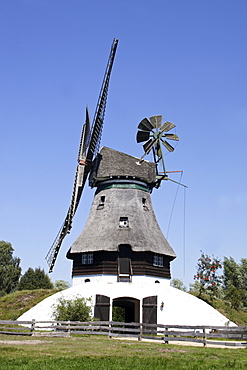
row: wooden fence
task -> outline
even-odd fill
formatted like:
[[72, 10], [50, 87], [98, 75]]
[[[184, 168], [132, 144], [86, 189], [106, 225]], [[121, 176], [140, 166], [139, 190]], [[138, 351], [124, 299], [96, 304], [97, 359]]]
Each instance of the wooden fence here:
[[109, 337], [132, 337], [141, 340], [145, 339], [161, 341], [165, 343], [184, 342], [199, 343], [203, 345], [212, 344], [224, 346], [238, 346], [247, 347], [247, 327], [198, 326], [152, 324], [115, 322], [107, 321], [77, 322], [73, 321], [22, 321], [0, 320], [0, 334], [25, 335], [62, 336], [68, 336], [72, 334], [101, 335], [105, 335]]

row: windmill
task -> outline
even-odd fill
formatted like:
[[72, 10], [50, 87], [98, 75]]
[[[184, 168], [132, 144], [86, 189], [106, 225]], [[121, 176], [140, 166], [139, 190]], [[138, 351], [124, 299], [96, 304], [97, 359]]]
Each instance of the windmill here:
[[[164, 236], [158, 224], [152, 205], [150, 193], [154, 187], [158, 188], [162, 180], [170, 180], [165, 169], [164, 158], [162, 151], [163, 147], [171, 153], [174, 149], [169, 140], [179, 141], [178, 135], [169, 132], [176, 126], [172, 123], [167, 121], [162, 124], [162, 116], [158, 115], [143, 119], [138, 125], [137, 142], [143, 142], [144, 154], [141, 159], [106, 147], [99, 148], [110, 76], [117, 46], [118, 40], [114, 38], [91, 129], [88, 111], [86, 107], [86, 118], [81, 135], [77, 166], [71, 203], [63, 225], [46, 257], [51, 273], [64, 237], [71, 231], [73, 217], [77, 209], [87, 178], [90, 186], [96, 189], [89, 216], [81, 233], [68, 250], [67, 258], [73, 261], [72, 268], [72, 276], [73, 286], [48, 298], [24, 314], [19, 320], [29, 321], [34, 317], [32, 313], [38, 314], [40, 322], [54, 319], [51, 314], [55, 303], [61, 298], [84, 297], [90, 302], [94, 317], [100, 321], [117, 321], [114, 317], [114, 309], [120, 307], [124, 310], [124, 316], [122, 321], [152, 324], [160, 323], [165, 327], [169, 324], [172, 328], [179, 322], [184, 325], [198, 325], [198, 317], [201, 325], [225, 325], [230, 322], [224, 317], [219, 322], [219, 312], [214, 313], [214, 323], [206, 321], [212, 317], [212, 308], [196, 298], [170, 286], [170, 262], [176, 258], [176, 254]], [[144, 159], [152, 150], [154, 158], [153, 163]], [[160, 164], [164, 172], [157, 171]]]
[[[137, 141], [147, 141], [144, 145], [145, 155], [153, 150], [155, 162], [141, 159], [103, 146], [99, 151], [99, 144], [103, 123], [109, 80], [118, 40], [114, 40], [106, 70], [104, 79], [92, 126], [90, 130], [89, 115], [86, 109], [86, 119], [82, 132], [72, 200], [67, 215], [60, 231], [47, 256], [50, 272], [52, 271], [61, 244], [66, 234], [71, 230], [73, 217], [78, 206], [85, 183], [88, 177], [90, 186], [96, 188], [95, 194], [87, 221], [81, 233], [70, 247], [66, 255], [68, 259], [72, 260], [72, 274], [73, 288], [77, 286], [83, 293], [93, 295], [94, 316], [102, 321], [112, 320], [113, 307], [122, 307], [125, 311], [125, 322], [140, 321], [152, 323], [157, 322], [159, 293], [163, 287], [168, 285], [171, 277], [170, 268], [170, 262], [177, 256], [163, 234], [156, 219], [152, 204], [150, 193], [154, 187], [158, 187], [161, 179], [167, 179], [161, 147], [163, 144], [171, 152], [172, 147], [167, 140], [178, 140], [177, 135], [168, 133], [175, 125], [167, 122], [161, 125], [161, 115], [142, 120], [138, 127]], [[160, 289], [149, 288], [149, 292], [157, 292], [153, 295], [147, 296], [147, 285], [160, 285]], [[157, 173], [157, 166], [161, 160], [163, 166], [164, 174]], [[134, 292], [130, 297], [129, 289], [131, 285]]]
[[49, 251], [47, 254], [46, 258], [49, 268], [49, 272], [52, 272], [63, 240], [70, 231], [72, 227], [72, 221], [80, 201], [81, 195], [91, 168], [93, 159], [99, 148], [103, 125], [106, 106], [109, 83], [113, 64], [119, 39], [114, 39], [112, 44], [108, 61], [96, 108], [91, 129], [88, 110], [86, 107], [86, 119], [82, 129], [78, 158], [78, 165], [76, 171], [72, 196], [70, 206], [62, 226]]

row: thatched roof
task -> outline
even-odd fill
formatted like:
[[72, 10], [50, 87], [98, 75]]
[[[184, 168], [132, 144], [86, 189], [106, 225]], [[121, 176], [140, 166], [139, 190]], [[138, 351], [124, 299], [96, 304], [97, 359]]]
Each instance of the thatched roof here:
[[[117, 251], [120, 244], [127, 244], [131, 245], [133, 251], [138, 252], [150, 251], [156, 253], [171, 256], [173, 259], [176, 255], [172, 248], [164, 236], [159, 226], [154, 213], [149, 192], [137, 189], [127, 188], [115, 188], [105, 189], [96, 194], [85, 226], [82, 232], [71, 247], [69, 253], [78, 253], [100, 251], [100, 250], [109, 251]], [[128, 227], [121, 227], [120, 219], [124, 217], [128, 219]], [[104, 197], [104, 205], [102, 208], [102, 197]]]
[[96, 182], [115, 177], [135, 178], [143, 181], [148, 184], [155, 182], [156, 176], [156, 167], [155, 163], [143, 160], [140, 164], [140, 159], [124, 153], [106, 147], [102, 147], [99, 152], [93, 166], [92, 176], [96, 178]]

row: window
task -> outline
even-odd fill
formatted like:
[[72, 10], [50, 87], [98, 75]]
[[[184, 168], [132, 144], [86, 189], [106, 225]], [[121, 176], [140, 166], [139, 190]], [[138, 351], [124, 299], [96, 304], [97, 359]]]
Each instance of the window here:
[[162, 255], [154, 254], [153, 263], [154, 267], [155, 266], [163, 267], [163, 257]]
[[129, 226], [129, 224], [128, 217], [120, 217], [119, 222], [119, 227], [122, 228], [128, 228]]
[[146, 198], [142, 198], [143, 209], [146, 211], [148, 211], [148, 208], [146, 204]]
[[101, 196], [100, 199], [100, 201], [97, 207], [97, 210], [103, 209], [104, 208], [105, 200], [105, 196]]
[[93, 253], [83, 253], [82, 256], [82, 264], [93, 264]]

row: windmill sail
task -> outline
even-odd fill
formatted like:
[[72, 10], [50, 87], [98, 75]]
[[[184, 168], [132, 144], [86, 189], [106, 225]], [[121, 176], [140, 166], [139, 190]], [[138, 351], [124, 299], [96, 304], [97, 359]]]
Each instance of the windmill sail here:
[[87, 161], [91, 162], [96, 153], [98, 152], [99, 148], [102, 131], [105, 112], [107, 99], [108, 90], [111, 72], [116, 51], [118, 42], [118, 40], [114, 39], [112, 46], [104, 77], [96, 109], [93, 121], [92, 129], [91, 134], [91, 138], [87, 154]]
[[83, 126], [79, 149], [78, 160], [71, 202], [69, 209], [64, 222], [46, 257], [49, 268], [49, 272], [52, 272], [59, 251], [64, 238], [71, 230], [73, 217], [77, 209], [91, 166], [94, 156], [96, 155], [99, 148], [103, 125], [107, 99], [108, 90], [111, 72], [117, 47], [118, 40], [114, 38], [111, 49], [99, 97], [97, 104], [91, 131], [90, 133], [90, 126], [88, 110], [86, 108], [86, 120]]
[[47, 262], [49, 267], [49, 272], [52, 272], [57, 256], [63, 240], [65, 236], [69, 233], [72, 227], [72, 220], [78, 206], [84, 185], [86, 180], [85, 176], [85, 171], [87, 142], [89, 138], [90, 132], [90, 125], [88, 111], [86, 108], [86, 121], [83, 126], [82, 131], [79, 150], [78, 159], [78, 164], [76, 170], [72, 196], [71, 203], [63, 224], [48, 253], [46, 257]]

